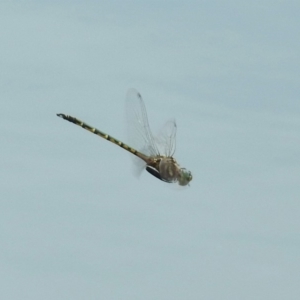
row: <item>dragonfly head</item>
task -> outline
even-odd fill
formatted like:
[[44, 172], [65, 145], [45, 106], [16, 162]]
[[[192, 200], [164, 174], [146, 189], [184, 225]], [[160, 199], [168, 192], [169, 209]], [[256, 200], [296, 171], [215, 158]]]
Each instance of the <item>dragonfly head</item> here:
[[188, 185], [191, 180], [192, 180], [192, 176], [191, 172], [184, 168], [181, 168], [180, 170], [180, 174], [178, 178], [178, 181], [179, 185], [183, 186]]

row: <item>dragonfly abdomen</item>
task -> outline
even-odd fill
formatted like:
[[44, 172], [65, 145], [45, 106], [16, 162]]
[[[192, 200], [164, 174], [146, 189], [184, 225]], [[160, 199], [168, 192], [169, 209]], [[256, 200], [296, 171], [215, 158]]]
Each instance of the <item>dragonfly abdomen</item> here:
[[138, 151], [124, 143], [101, 131], [96, 128], [91, 126], [84, 122], [76, 118], [69, 115], [62, 114], [58, 114], [56, 115], [83, 128], [117, 145], [131, 153], [146, 161], [147, 157]]

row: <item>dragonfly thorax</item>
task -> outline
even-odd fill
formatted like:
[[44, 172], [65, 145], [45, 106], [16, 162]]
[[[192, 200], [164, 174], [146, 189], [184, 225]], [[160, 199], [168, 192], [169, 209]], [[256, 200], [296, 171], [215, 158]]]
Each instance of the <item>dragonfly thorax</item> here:
[[164, 181], [171, 182], [176, 182], [178, 179], [179, 174], [180, 176], [180, 170], [179, 166], [176, 161], [173, 157], [162, 157], [159, 163], [159, 172], [161, 177]]

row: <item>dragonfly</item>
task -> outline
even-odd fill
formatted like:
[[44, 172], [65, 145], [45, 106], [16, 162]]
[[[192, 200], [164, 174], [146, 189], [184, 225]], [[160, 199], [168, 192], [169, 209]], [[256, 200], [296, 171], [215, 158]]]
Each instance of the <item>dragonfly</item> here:
[[176, 183], [180, 186], [187, 186], [192, 179], [192, 175], [190, 171], [185, 168], [181, 168], [173, 156], [176, 148], [176, 134], [177, 128], [175, 120], [171, 120], [166, 123], [158, 135], [155, 138], [150, 129], [145, 105], [141, 95], [136, 89], [130, 89], [126, 96], [126, 103], [127, 125], [129, 139], [133, 146], [132, 147], [98, 129], [72, 116], [60, 113], [57, 116], [77, 125], [90, 132], [115, 144], [129, 152], [139, 159], [137, 165], [142, 165], [142, 169], [146, 169], [151, 175], [164, 182], [169, 183]]

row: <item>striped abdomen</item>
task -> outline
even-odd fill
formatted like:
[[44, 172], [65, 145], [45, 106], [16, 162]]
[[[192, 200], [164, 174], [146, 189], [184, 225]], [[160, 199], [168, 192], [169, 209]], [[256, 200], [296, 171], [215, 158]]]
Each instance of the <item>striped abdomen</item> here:
[[142, 159], [146, 162], [148, 161], [148, 157], [133, 148], [132, 148], [120, 141], [89, 125], [85, 123], [78, 119], [68, 115], [62, 114], [57, 114], [57, 116], [62, 118], [79, 126], [103, 138], [117, 145], [133, 154]]

